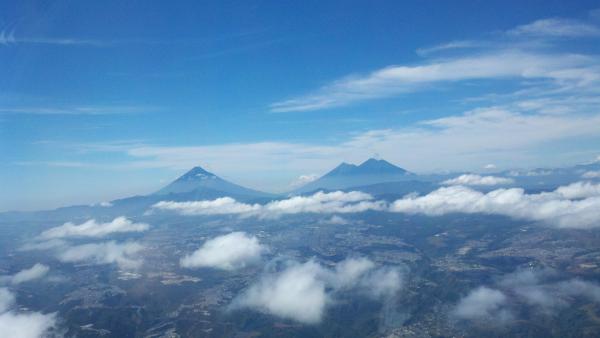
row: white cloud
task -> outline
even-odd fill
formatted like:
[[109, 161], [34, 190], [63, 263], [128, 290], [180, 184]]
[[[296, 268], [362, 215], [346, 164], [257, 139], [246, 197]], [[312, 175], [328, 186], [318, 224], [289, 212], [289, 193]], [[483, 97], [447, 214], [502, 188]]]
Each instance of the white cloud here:
[[49, 270], [49, 267], [43, 264], [37, 263], [30, 268], [22, 270], [11, 276], [7, 276], [4, 278], [12, 284], [19, 284], [41, 278], [47, 274]]
[[324, 281], [318, 278], [323, 268], [317, 263], [313, 261], [289, 267], [279, 274], [264, 277], [257, 283], [251, 286], [237, 302], [236, 306], [257, 308], [264, 312], [306, 323], [316, 323], [320, 321], [328, 301]]
[[487, 164], [482, 168], [487, 169], [495, 169], [498, 167], [494, 164]]
[[4, 313], [5, 312], [12, 307], [15, 302], [15, 296], [6, 288], [0, 288], [0, 313]]
[[53, 239], [49, 240], [40, 242], [35, 241], [35, 242], [26, 243], [22, 246], [20, 248], [21, 251], [45, 250], [47, 250], [61, 248], [67, 246], [67, 242], [63, 240], [59, 239]]
[[288, 214], [309, 213], [355, 213], [370, 210], [385, 210], [387, 206], [384, 201], [375, 201], [371, 195], [356, 191], [347, 192], [337, 191], [328, 193], [318, 192], [309, 196], [296, 196], [286, 199], [273, 201], [263, 205], [238, 202], [232, 198], [228, 197], [219, 198], [211, 201], [198, 201], [184, 202], [162, 201], [153, 205], [153, 209], [172, 210], [184, 215], [210, 215], [237, 214], [246, 217], [253, 216], [270, 218]]
[[386, 206], [385, 202], [379, 201], [375, 201], [371, 195], [357, 191], [345, 192], [341, 191], [329, 192], [331, 193], [319, 192], [309, 196], [295, 196], [288, 199], [270, 202], [263, 207], [261, 211], [264, 215], [271, 216], [276, 216], [282, 214], [315, 213], [353, 213], [371, 210], [384, 210]]
[[589, 182], [577, 182], [565, 186], [557, 187], [556, 192], [565, 198], [570, 199], [579, 199], [600, 196], [600, 184], [596, 184]]
[[[423, 196], [414, 197], [410, 196], [396, 201], [390, 206], [390, 211], [414, 214], [423, 214], [437, 216], [452, 213], [475, 213], [504, 215], [512, 218], [546, 222], [560, 227], [571, 228], [588, 228], [600, 226], [600, 190], [597, 185], [579, 182], [567, 186], [563, 186], [551, 192], [544, 192], [537, 194], [526, 194], [522, 188], [499, 189], [484, 193], [462, 186], [444, 187]], [[582, 198], [584, 199], [572, 200], [575, 198]]]
[[403, 284], [402, 275], [399, 270], [394, 268], [384, 267], [373, 271], [360, 281], [364, 291], [372, 297], [378, 299], [390, 297], [397, 293], [401, 288]]
[[559, 289], [563, 294], [571, 296], [575, 296], [584, 297], [595, 302], [600, 303], [600, 285], [596, 283], [586, 281], [579, 279], [572, 279], [567, 281], [559, 283]]
[[353, 222], [349, 220], [337, 215], [334, 215], [330, 218], [322, 221], [319, 223], [326, 224], [339, 225], [350, 224]]
[[442, 184], [447, 185], [462, 185], [481, 186], [504, 185], [514, 183], [514, 180], [508, 178], [493, 176], [484, 176], [473, 174], [464, 174], [455, 178], [444, 181]]
[[513, 50], [505, 50], [492, 53], [463, 57], [441, 61], [430, 62], [414, 66], [392, 66], [380, 69], [363, 76], [351, 76], [339, 79], [311, 94], [271, 104], [271, 110], [275, 112], [284, 112], [307, 111], [343, 106], [356, 102], [392, 96], [417, 90], [433, 83], [483, 79], [505, 79], [509, 78], [524, 79], [544, 79], [556, 81], [568, 81], [579, 82], [584, 80], [587, 76], [574, 70], [581, 69], [595, 64], [593, 59], [579, 55], [559, 54], [554, 55], [533, 53]]
[[461, 299], [454, 309], [453, 314], [458, 318], [471, 320], [490, 319], [505, 321], [511, 316], [503, 307], [507, 301], [507, 297], [500, 291], [485, 287], [480, 287], [470, 292], [466, 297]]
[[547, 19], [541, 19], [525, 25], [519, 26], [507, 32], [507, 34], [515, 36], [553, 37], [571, 38], [580, 37], [589, 37], [600, 36], [600, 27], [590, 24], [570, 19], [552, 18]]
[[149, 227], [149, 225], [144, 223], [135, 223], [122, 216], [116, 218], [110, 222], [100, 223], [93, 219], [87, 221], [79, 225], [68, 222], [61, 226], [52, 228], [45, 231], [40, 235], [41, 238], [46, 239], [52, 239], [72, 237], [103, 237], [113, 233], [136, 232], [146, 231]]
[[32, 312], [24, 313], [12, 311], [11, 308], [15, 302], [15, 296], [5, 288], [0, 288], [0, 331], [3, 337], [26, 338], [41, 338], [50, 329], [56, 325], [56, 318], [55, 314], [43, 314], [36, 312]]
[[600, 302], [600, 286], [596, 283], [585, 281], [577, 278], [555, 282], [556, 276], [553, 270], [537, 270], [527, 269], [525, 270], [519, 270], [503, 277], [498, 283], [498, 287], [502, 288], [507, 294], [509, 293], [518, 300], [547, 314], [555, 313], [559, 309], [569, 306], [573, 302], [573, 298], [578, 297], [586, 299], [587, 301]]
[[246, 267], [246, 266], [257, 263], [260, 259], [262, 254], [267, 248], [260, 244], [258, 238], [254, 236], [250, 236], [243, 232], [233, 232], [226, 235], [219, 236], [208, 240], [197, 250], [191, 254], [184, 257], [180, 260], [180, 265], [185, 268], [211, 267], [226, 270], [232, 270]]
[[402, 280], [400, 272], [394, 268], [376, 268], [374, 263], [364, 258], [352, 258], [338, 263], [334, 269], [329, 269], [312, 260], [302, 264], [293, 263], [280, 272], [266, 274], [259, 281], [252, 285], [240, 296], [234, 302], [233, 307], [247, 307], [256, 309], [263, 312], [309, 324], [314, 324], [320, 321], [327, 306], [332, 303], [338, 292], [346, 290], [354, 290], [365, 294], [377, 299], [393, 296], [402, 286]]
[[185, 202], [163, 201], [156, 203], [151, 207], [157, 209], [174, 211], [184, 215], [213, 215], [236, 214], [245, 214], [255, 212], [262, 207], [258, 204], [249, 204], [238, 202], [234, 199], [229, 197], [223, 197], [213, 200], [191, 201]]
[[128, 269], [134, 269], [139, 267], [142, 263], [141, 259], [138, 257], [138, 253], [143, 249], [143, 246], [136, 242], [117, 243], [114, 241], [86, 244], [69, 247], [59, 252], [58, 259], [63, 262], [85, 262], [93, 264], [110, 264], [117, 263], [121, 268]]
[[295, 188], [300, 187], [316, 180], [319, 178], [319, 175], [313, 174], [309, 174], [307, 175], [301, 175], [293, 181], [290, 184], [290, 186]]
[[[600, 124], [600, 115], [591, 103], [589, 108], [577, 109], [577, 113], [567, 114], [549, 114], [527, 111], [515, 106], [495, 106], [470, 110], [465, 113], [436, 119], [423, 120], [411, 126], [394, 129], [372, 130], [355, 134], [345, 141], [335, 144], [311, 144], [278, 142], [240, 143], [200, 146], [175, 147], [169, 146], [151, 146], [136, 144], [77, 145], [72, 147], [80, 151], [123, 152], [128, 161], [118, 164], [119, 169], [155, 168], [188, 169], [200, 163], [209, 163], [218, 174], [234, 178], [236, 182], [260, 189], [289, 190], [289, 183], [299, 168], [322, 174], [338, 164], [340, 159], [352, 162], [359, 162], [371, 156], [373, 152], [412, 171], [455, 170], [475, 169], [486, 163], [513, 163], [517, 160], [523, 167], [532, 167], [541, 164], [546, 165], [538, 155], [539, 149], [551, 149], [554, 142], [595, 137], [600, 137], [600, 132], [596, 126]], [[567, 161], [567, 154], [553, 152], [555, 161]], [[571, 105], [576, 105], [582, 100], [574, 100]], [[431, 168], [431, 163], [436, 163], [436, 168]], [[245, 164], [242, 170], [238, 163]]]
[[600, 170], [598, 171], [588, 171], [582, 174], [581, 177], [584, 178], [591, 179], [596, 178], [600, 178]]

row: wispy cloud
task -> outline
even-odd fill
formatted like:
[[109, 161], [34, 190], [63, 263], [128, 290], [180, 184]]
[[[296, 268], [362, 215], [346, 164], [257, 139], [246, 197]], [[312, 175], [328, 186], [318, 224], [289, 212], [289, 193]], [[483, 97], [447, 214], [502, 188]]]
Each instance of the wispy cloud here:
[[571, 53], [558, 52], [560, 44], [559, 38], [600, 38], [600, 27], [594, 23], [571, 19], [555, 18], [538, 20], [503, 32], [488, 33], [486, 39], [474, 40], [458, 40], [418, 49], [417, 53], [425, 58], [432, 54], [447, 51], [460, 51], [459, 56], [442, 59], [427, 59], [421, 63], [406, 65], [393, 65], [376, 70], [366, 74], [351, 75], [336, 80], [308, 94], [276, 102], [270, 105], [271, 112], [295, 112], [319, 110], [345, 106], [364, 101], [395, 96], [451, 82], [471, 80], [499, 80], [514, 79], [515, 83], [524, 88], [532, 87], [520, 80], [540, 80], [560, 88], [566, 85], [581, 84], [590, 84], [590, 80], [598, 81], [597, 75], [600, 63], [595, 55], [575, 55]]
[[571, 19], [557, 18], [550, 18], [548, 19], [541, 19], [528, 24], [519, 26], [507, 32], [508, 35], [518, 36], [541, 37], [559, 37], [564, 38], [587, 37], [596, 37], [600, 36], [600, 27], [593, 24]]
[[148, 106], [84, 106], [62, 107], [48, 107], [33, 106], [29, 107], [0, 107], [0, 114], [21, 114], [44, 115], [104, 115], [127, 114], [136, 114], [148, 112], [153, 112], [158, 110], [161, 108]]
[[[48, 161], [15, 161], [14, 164], [74, 167], [93, 167], [116, 170], [147, 168], [164, 168], [185, 170], [199, 164], [243, 184], [256, 185], [255, 175], [269, 175], [274, 177], [296, 172], [300, 169], [321, 174], [338, 164], [340, 160], [358, 162], [369, 157], [375, 152], [388, 160], [395, 162], [412, 171], [451, 170], [465, 170], [469, 164], [473, 170], [490, 163], [505, 166], [518, 160], [520, 167], [539, 165], [539, 158], [531, 155], [533, 150], [550, 145], [554, 142], [599, 137], [600, 114], [594, 109], [594, 100], [586, 103], [566, 100], [560, 103], [579, 111], [575, 113], [547, 113], [546, 108], [550, 106], [557, 107], [553, 101], [529, 103], [526, 110], [518, 105], [486, 107], [468, 111], [462, 114], [420, 121], [411, 126], [394, 129], [371, 130], [351, 135], [348, 140], [335, 144], [315, 144], [280, 142], [237, 143], [191, 146], [168, 146], [148, 144], [142, 141], [119, 141], [100, 143], [79, 143], [67, 144], [45, 141], [39, 146], [50, 147], [60, 147], [70, 151], [71, 156], [79, 154], [114, 152], [124, 155], [123, 160], [107, 162], [78, 161], [77, 157]], [[293, 176], [283, 177], [278, 188], [282, 190], [289, 189], [289, 183]], [[242, 171], [239, 166], [240, 161], [245, 164]], [[429, 163], [435, 163], [437, 167], [432, 169]], [[556, 160], [560, 161], [561, 154], [556, 154]]]
[[598, 74], [590, 69], [598, 67], [596, 59], [585, 55], [561, 54], [543, 54], [511, 50], [505, 50], [487, 54], [463, 57], [442, 61], [438, 61], [412, 66], [393, 66], [384, 68], [363, 76], [352, 76], [335, 81], [311, 94], [271, 104], [271, 111], [276, 112], [287, 112], [316, 110], [342, 106], [361, 101], [392, 96], [417, 90], [436, 83], [483, 79], [541, 79], [578, 84], [588, 83], [598, 79]]
[[136, 269], [140, 267], [142, 263], [142, 259], [139, 255], [140, 251], [143, 250], [143, 246], [137, 242], [128, 242], [120, 243], [113, 241], [106, 241], [108, 242], [92, 243], [72, 246], [68, 246], [59, 252], [57, 257], [60, 261], [73, 263], [82, 262], [98, 265], [109, 264], [116, 264], [123, 269]]
[[515, 318], [513, 311], [518, 307], [528, 307], [530, 311], [540, 312], [544, 314], [553, 314], [558, 310], [569, 306], [577, 298], [582, 298], [590, 302], [600, 303], [600, 286], [596, 283], [579, 279], [578, 278], [558, 280], [555, 271], [547, 269], [543, 270], [524, 269], [502, 276], [494, 285], [477, 287], [458, 301], [451, 314], [455, 317], [466, 320], [491, 322], [497, 324], [506, 324]]
[[74, 46], [78, 45], [97, 46], [105, 46], [111, 44], [105, 41], [88, 39], [66, 38], [47, 38], [25, 37], [19, 37], [15, 35], [15, 30], [5, 30], [0, 31], [0, 45], [6, 46], [18, 44], [42, 44], [51, 45]]

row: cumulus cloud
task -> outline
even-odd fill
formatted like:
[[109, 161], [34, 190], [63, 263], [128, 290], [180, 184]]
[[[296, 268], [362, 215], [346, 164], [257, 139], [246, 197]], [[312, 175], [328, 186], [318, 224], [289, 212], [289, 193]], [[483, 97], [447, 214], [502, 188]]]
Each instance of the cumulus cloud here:
[[296, 188], [296, 187], [300, 187], [316, 180], [319, 178], [319, 175], [313, 174], [310, 174], [306, 175], [301, 175], [289, 184], [291, 185], [289, 186]]
[[556, 189], [556, 192], [565, 198], [570, 199], [579, 199], [600, 196], [600, 184], [594, 184], [590, 182], [577, 182], [566, 186], [562, 186]]
[[278, 274], [264, 277], [256, 284], [252, 285], [238, 301], [237, 306], [257, 308], [264, 312], [306, 323], [318, 323], [321, 318], [328, 300], [325, 282], [318, 277], [323, 268], [317, 263], [313, 261], [290, 267]]
[[252, 216], [268, 218], [289, 214], [310, 213], [355, 213], [370, 210], [384, 210], [388, 207], [384, 201], [375, 201], [371, 195], [357, 191], [347, 192], [338, 191], [329, 193], [319, 192], [309, 196], [296, 196], [286, 199], [270, 202], [266, 204], [249, 204], [238, 202], [232, 198], [228, 197], [219, 198], [211, 201], [200, 201], [184, 202], [162, 201], [153, 205], [153, 209], [172, 210], [184, 215], [211, 215], [236, 214], [246, 217]]
[[598, 171], [588, 171], [582, 174], [581, 177], [584, 178], [591, 179], [596, 178], [600, 178], [600, 170]]
[[103, 237], [113, 233], [136, 232], [141, 232], [146, 231], [149, 227], [149, 225], [144, 223], [135, 223], [122, 216], [105, 223], [100, 223], [93, 219], [87, 221], [78, 225], [68, 222], [60, 226], [49, 229], [43, 232], [39, 237], [43, 239], [52, 239], [72, 237]]
[[508, 178], [493, 176], [483, 176], [475, 174], [464, 174], [455, 178], [446, 180], [441, 184], [448, 185], [457, 185], [478, 186], [482, 186], [505, 185], [514, 183], [514, 180]]
[[519, 219], [535, 221], [542, 221], [559, 227], [572, 228], [588, 228], [600, 226], [600, 192], [599, 185], [578, 182], [567, 186], [560, 187], [554, 191], [535, 194], [526, 194], [522, 188], [499, 189], [484, 193], [462, 186], [454, 186], [441, 188], [423, 196], [409, 196], [395, 201], [390, 207], [390, 211], [414, 214], [422, 214], [436, 216], [452, 213], [468, 213], [497, 214]]
[[47, 274], [50, 268], [43, 264], [37, 263], [30, 268], [22, 270], [11, 276], [5, 276], [1, 279], [7, 281], [12, 284], [19, 284], [41, 278]]
[[547, 315], [555, 314], [557, 310], [571, 305], [576, 297], [590, 301], [600, 303], [600, 285], [576, 278], [560, 281], [556, 281], [557, 274], [552, 270], [548, 269], [541, 270], [523, 269], [506, 275], [499, 279], [494, 288], [480, 287], [476, 289], [458, 303], [453, 314], [460, 318], [467, 319], [480, 319], [498, 316], [510, 320], [509, 300], [513, 307], [519, 304], [528, 306]]
[[232, 270], [242, 268], [260, 261], [261, 255], [266, 249], [259, 241], [257, 237], [248, 235], [243, 232], [233, 232], [229, 234], [216, 237], [208, 240], [197, 250], [191, 254], [187, 255], [180, 260], [180, 265], [185, 268], [209, 267], [226, 270]]
[[86, 262], [92, 264], [110, 264], [117, 263], [121, 268], [128, 269], [134, 269], [139, 267], [142, 262], [138, 257], [138, 253], [143, 249], [142, 245], [136, 242], [132, 242], [118, 243], [114, 241], [86, 244], [69, 247], [59, 252], [58, 259], [63, 262]]
[[37, 338], [41, 337], [56, 325], [56, 318], [55, 314], [43, 314], [36, 312], [31, 312], [23, 313], [10, 310], [15, 303], [15, 296], [5, 288], [0, 288], [0, 331], [4, 337], [29, 338]]
[[487, 164], [482, 168], [487, 169], [495, 169], [498, 167], [494, 164]]
[[456, 306], [453, 313], [457, 318], [472, 320], [477, 320], [491, 318], [495, 320], [507, 319], [510, 315], [503, 307], [507, 301], [507, 297], [500, 291], [486, 287], [479, 287], [469, 293], [466, 297], [462, 298]]
[[374, 263], [364, 258], [350, 258], [339, 263], [331, 270], [312, 260], [302, 264], [296, 263], [290, 263], [283, 271], [265, 274], [259, 281], [252, 285], [240, 296], [234, 302], [234, 307], [247, 307], [256, 309], [263, 312], [309, 324], [319, 323], [326, 308], [333, 300], [339, 292], [346, 290], [356, 290], [380, 300], [383, 296], [393, 296], [402, 286], [402, 280], [400, 272], [393, 268], [376, 268]]

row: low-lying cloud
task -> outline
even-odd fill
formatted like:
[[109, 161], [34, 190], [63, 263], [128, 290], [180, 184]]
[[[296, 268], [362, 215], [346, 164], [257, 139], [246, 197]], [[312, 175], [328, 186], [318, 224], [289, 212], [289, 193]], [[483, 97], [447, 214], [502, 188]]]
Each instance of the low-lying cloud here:
[[558, 310], [569, 306], [578, 299], [600, 303], [600, 284], [594, 283], [576, 278], [556, 281], [556, 274], [551, 270], [531, 270], [527, 269], [514, 272], [499, 279], [495, 285], [489, 287], [483, 286], [474, 289], [457, 303], [452, 313], [456, 318], [471, 320], [486, 320], [492, 318], [499, 323], [505, 323], [513, 318], [512, 311], [517, 306], [528, 306], [533, 310], [548, 315], [556, 314]]
[[377, 268], [373, 262], [364, 258], [351, 258], [338, 263], [333, 269], [325, 267], [313, 259], [301, 264], [294, 262], [290, 263], [283, 271], [267, 273], [261, 277], [259, 281], [250, 286], [243, 294], [236, 298], [233, 304], [233, 308], [251, 308], [262, 312], [308, 324], [315, 324], [321, 321], [327, 306], [331, 304], [339, 292], [353, 290], [377, 299], [382, 299], [392, 296], [399, 291], [402, 286], [402, 276], [398, 268]]
[[145, 223], [135, 223], [122, 216], [105, 223], [100, 223], [93, 219], [87, 221], [78, 225], [68, 222], [60, 226], [49, 229], [43, 232], [39, 237], [43, 239], [53, 239], [73, 237], [103, 237], [114, 233], [137, 232], [142, 232], [148, 230], [149, 225]]
[[483, 176], [475, 174], [464, 174], [455, 178], [446, 180], [441, 184], [448, 185], [455, 185], [478, 186], [484, 186], [505, 185], [514, 183], [513, 179], [501, 177], [493, 176]]
[[357, 191], [347, 192], [337, 191], [335, 192], [318, 192], [309, 196], [296, 196], [286, 199], [273, 201], [263, 205], [259, 204], [246, 204], [229, 197], [225, 197], [207, 201], [176, 202], [172, 201], [162, 201], [153, 205], [153, 209], [170, 210], [185, 215], [212, 215], [235, 214], [245, 217], [252, 216], [266, 218], [277, 217], [288, 214], [311, 213], [355, 213], [370, 210], [384, 211], [388, 205], [383, 201], [375, 201], [371, 195]]
[[232, 270], [242, 268], [259, 262], [262, 254], [266, 249], [259, 241], [257, 237], [248, 235], [243, 232], [233, 232], [229, 234], [216, 237], [208, 240], [197, 250], [190, 254], [183, 257], [180, 261], [180, 265], [185, 268], [191, 268], [208, 267], [226, 270]]
[[474, 214], [474, 213], [503, 215], [517, 219], [521, 219], [533, 221], [542, 221], [559, 227], [570, 228], [590, 228], [600, 226], [600, 185], [587, 182], [578, 182], [566, 186], [562, 186], [553, 191], [534, 194], [527, 194], [522, 188], [499, 189], [484, 193], [462, 186], [443, 187], [423, 196], [408, 196], [393, 203], [390, 207], [390, 211], [412, 214], [422, 214], [436, 216], [453, 213], [461, 213]]
[[143, 248], [141, 244], [133, 242], [118, 243], [114, 241], [85, 244], [68, 247], [58, 253], [58, 259], [63, 262], [82, 262], [99, 265], [106, 264], [118, 264], [119, 267], [125, 269], [134, 269], [139, 268], [142, 263], [141, 259], [138, 255]]
[[0, 332], [3, 337], [34, 338], [41, 337], [56, 325], [56, 314], [44, 314], [37, 312], [27, 312], [25, 313], [13, 311], [12, 308], [15, 304], [15, 295], [6, 288], [0, 288]]
[[596, 171], [589, 171], [585, 172], [580, 176], [583, 178], [589, 179], [600, 178], [600, 170]]
[[30, 268], [22, 270], [13, 275], [9, 276], [4, 276], [0, 277], [0, 281], [4, 281], [14, 285], [38, 279], [43, 277], [49, 272], [50, 268], [43, 264], [37, 263]]
[[463, 298], [459, 302], [456, 306], [453, 313], [455, 316], [461, 319], [477, 320], [486, 318], [498, 320], [501, 319], [507, 319], [510, 315], [508, 311], [503, 308], [507, 301], [507, 297], [500, 291], [485, 287], [478, 287]]
[[[485, 193], [463, 185], [454, 185], [443, 187], [423, 196], [410, 194], [390, 204], [382, 200], [376, 200], [369, 194], [357, 191], [347, 192], [338, 191], [329, 193], [319, 192], [309, 196], [297, 196], [264, 204], [247, 204], [225, 197], [210, 201], [199, 201], [183, 202], [163, 201], [154, 205], [153, 209], [174, 211], [184, 215], [223, 215], [230, 214], [245, 217], [275, 218], [284, 215], [305, 213], [332, 214], [357, 213], [372, 210], [436, 216], [454, 213], [503, 215], [516, 219], [540, 222], [564, 228], [591, 228], [600, 226], [600, 184], [589, 182], [577, 182], [565, 186], [561, 186], [553, 191], [529, 194], [522, 188], [501, 188]], [[481, 178], [487, 182], [486, 176]]]

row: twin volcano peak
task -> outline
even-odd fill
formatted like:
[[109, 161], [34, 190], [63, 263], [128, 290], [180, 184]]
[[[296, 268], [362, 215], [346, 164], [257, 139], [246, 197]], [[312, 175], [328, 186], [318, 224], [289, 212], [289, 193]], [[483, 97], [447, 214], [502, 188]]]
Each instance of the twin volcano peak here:
[[356, 175], [366, 175], [395, 174], [404, 175], [409, 173], [404, 169], [396, 166], [382, 159], [377, 159], [371, 158], [358, 165], [351, 164], [344, 162], [339, 165], [334, 169], [324, 176]]
[[306, 193], [324, 189], [326, 190], [343, 189], [349, 188], [389, 182], [398, 182], [413, 179], [414, 175], [404, 169], [394, 165], [382, 159], [377, 159], [371, 158], [358, 165], [351, 164], [344, 162], [317, 180], [309, 183], [295, 190], [294, 193]]

